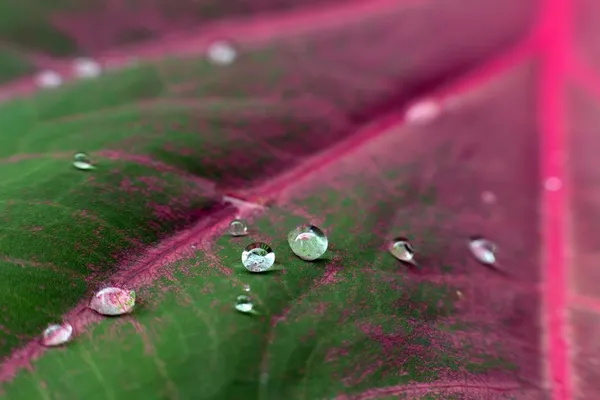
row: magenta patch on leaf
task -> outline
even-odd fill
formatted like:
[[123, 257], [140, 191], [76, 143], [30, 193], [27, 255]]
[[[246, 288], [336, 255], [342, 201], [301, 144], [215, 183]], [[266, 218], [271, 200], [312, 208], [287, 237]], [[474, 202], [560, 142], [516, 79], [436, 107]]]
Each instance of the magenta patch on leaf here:
[[68, 323], [64, 323], [62, 324], [55, 324], [51, 325], [43, 332], [41, 341], [42, 345], [50, 347], [62, 345], [70, 340], [72, 336], [73, 330], [72, 326]]
[[90, 302], [89, 307], [100, 314], [107, 315], [122, 315], [131, 312], [135, 304], [135, 292], [132, 290], [128, 290], [112, 287], [103, 289], [96, 293]]

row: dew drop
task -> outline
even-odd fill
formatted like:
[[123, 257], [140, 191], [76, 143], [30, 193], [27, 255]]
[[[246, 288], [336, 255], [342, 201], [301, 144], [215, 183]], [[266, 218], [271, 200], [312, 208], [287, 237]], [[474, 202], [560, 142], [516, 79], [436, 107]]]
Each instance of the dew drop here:
[[99, 63], [92, 59], [88, 58], [78, 58], [74, 60], [73, 69], [76, 76], [80, 78], [91, 78], [99, 76], [101, 73], [101, 67]]
[[471, 252], [478, 261], [484, 264], [489, 265], [493, 265], [496, 261], [496, 245], [492, 242], [486, 239], [477, 237], [471, 239], [468, 244], [469, 248]]
[[248, 228], [246, 223], [245, 220], [240, 219], [236, 219], [230, 222], [229, 231], [230, 235], [235, 237], [244, 236], [248, 234]]
[[557, 191], [561, 189], [562, 187], [562, 181], [560, 178], [556, 177], [548, 177], [544, 182], [544, 188], [549, 191]]
[[235, 309], [243, 313], [252, 313], [254, 309], [254, 306], [250, 297], [246, 295], [241, 295], [236, 298], [236, 300]]
[[58, 346], [67, 342], [71, 339], [73, 331], [72, 326], [68, 323], [64, 323], [62, 324], [54, 324], [47, 327], [44, 331], [42, 335], [42, 345], [49, 347]]
[[496, 196], [493, 192], [489, 191], [485, 191], [481, 193], [481, 201], [487, 204], [492, 204], [496, 202]]
[[73, 160], [73, 165], [76, 169], [83, 170], [91, 170], [95, 169], [94, 165], [93, 165], [89, 155], [83, 152], [79, 152], [74, 155]]
[[207, 50], [207, 55], [210, 61], [218, 65], [226, 65], [230, 64], [236, 59], [237, 53], [233, 46], [229, 43], [225, 41], [216, 41], [209, 46]]
[[389, 246], [389, 252], [396, 258], [401, 261], [408, 263], [415, 264], [414, 257], [414, 250], [412, 246], [407, 239], [402, 237], [393, 239]]
[[36, 76], [35, 80], [37, 85], [44, 88], [55, 88], [62, 85], [63, 81], [62, 77], [56, 72], [51, 70], [46, 70], [41, 72]]
[[304, 260], [310, 261], [315, 260], [322, 256], [326, 251], [328, 247], [328, 239], [324, 232], [319, 228], [312, 225], [304, 224], [297, 227], [288, 233], [288, 243], [293, 253]]
[[272, 249], [268, 244], [260, 242], [256, 242], [247, 246], [242, 253], [241, 259], [244, 266], [249, 272], [264, 272], [269, 270], [273, 265], [275, 261], [275, 254]]
[[246, 292], [250, 292], [251, 290], [250, 286], [246, 284], [243, 285], [243, 290]]
[[101, 290], [95, 294], [90, 302], [89, 307], [100, 314], [107, 315], [119, 315], [131, 312], [135, 304], [135, 297], [136, 299], [135, 291], [113, 287], [109, 287]]
[[440, 103], [434, 100], [428, 99], [414, 104], [407, 110], [405, 116], [406, 120], [410, 123], [421, 124], [431, 121], [439, 115], [441, 111]]

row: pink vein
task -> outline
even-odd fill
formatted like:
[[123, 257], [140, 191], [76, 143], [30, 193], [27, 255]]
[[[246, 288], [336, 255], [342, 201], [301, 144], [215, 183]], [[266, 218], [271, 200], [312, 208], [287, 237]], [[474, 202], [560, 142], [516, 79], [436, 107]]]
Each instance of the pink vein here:
[[544, 13], [540, 22], [539, 39], [543, 59], [539, 95], [539, 121], [541, 129], [541, 170], [543, 179], [554, 177], [560, 179], [564, 186], [556, 190], [544, 190], [542, 194], [542, 230], [545, 268], [544, 315], [548, 338], [549, 372], [552, 385], [552, 398], [556, 400], [571, 399], [571, 391], [569, 380], [569, 366], [565, 333], [566, 323], [565, 319], [566, 309], [566, 272], [564, 248], [565, 177], [562, 152], [564, 148], [563, 135], [565, 110], [562, 101], [562, 92], [565, 81], [565, 69], [568, 58], [571, 54], [569, 43], [570, 37], [570, 9], [568, 0], [546, 0]]

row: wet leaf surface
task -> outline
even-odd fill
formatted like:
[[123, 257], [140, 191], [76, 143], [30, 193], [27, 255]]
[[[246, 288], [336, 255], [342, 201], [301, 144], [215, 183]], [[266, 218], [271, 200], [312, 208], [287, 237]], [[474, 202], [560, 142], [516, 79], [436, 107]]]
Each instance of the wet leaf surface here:
[[[283, 399], [488, 398], [493, 399], [596, 398], [596, 303], [593, 282], [595, 259], [595, 166], [598, 89], [593, 1], [577, 1], [571, 16], [562, 2], [424, 1], [395, 3], [377, 0], [368, 13], [348, 12], [349, 3], [328, 1], [340, 10], [340, 19], [322, 25], [292, 20], [280, 39], [268, 40], [256, 33], [278, 27], [275, 14], [247, 28], [222, 23], [240, 54], [230, 66], [213, 65], [192, 48], [215, 38], [206, 31], [190, 34], [189, 46], [164, 54], [167, 42], [143, 50], [155, 60], [0, 105], [0, 205], [0, 356], [4, 395], [11, 399], [56, 398]], [[107, 10], [129, 22], [94, 38], [84, 28], [108, 16], [63, 2], [31, 16], [47, 22], [47, 13], [58, 11], [47, 42], [19, 43], [40, 51], [71, 53], [78, 47], [94, 52], [126, 41], [159, 36], [172, 25], [198, 22], [185, 1], [172, 7], [157, 1], [139, 20], [157, 11], [165, 24], [139, 30], [127, 16], [141, 4]], [[136, 291], [136, 306], [132, 314], [105, 319], [85, 308], [91, 295], [107, 285]], [[294, 256], [287, 242], [287, 232], [303, 222], [321, 227], [330, 245], [323, 258], [309, 263]], [[196, 5], [209, 20], [298, 6], [294, 2], [238, 2], [224, 9], [204, 0]], [[252, 242], [267, 242], [277, 255], [273, 271], [251, 275], [240, 262], [242, 250]], [[44, 350], [36, 339], [46, 326], [64, 320], [74, 326], [73, 341], [58, 349]], [[479, 264], [466, 245], [473, 235], [491, 239], [498, 247], [497, 258], [503, 274]], [[419, 269], [401, 263], [387, 252], [390, 239], [404, 237], [413, 245]], [[71, 165], [75, 153], [87, 152], [96, 169], [82, 172]], [[227, 228], [235, 217], [248, 221], [248, 235], [233, 238]], [[244, 315], [234, 308], [239, 295], [250, 296], [257, 313]], [[242, 210], [222, 199], [223, 193], [248, 201]], [[572, 240], [567, 240], [564, 206], [571, 208]], [[570, 37], [570, 19], [580, 21]], [[567, 165], [561, 159], [565, 149], [570, 151]]]

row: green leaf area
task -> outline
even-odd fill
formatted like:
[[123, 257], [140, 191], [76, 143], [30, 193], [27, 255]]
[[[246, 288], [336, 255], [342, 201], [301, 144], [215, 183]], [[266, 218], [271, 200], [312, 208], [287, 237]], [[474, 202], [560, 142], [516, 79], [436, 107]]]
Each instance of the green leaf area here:
[[[398, 21], [385, 18], [346, 36], [341, 33], [245, 53], [231, 67], [214, 67], [198, 59], [172, 60], [113, 73], [0, 106], [0, 222], [0, 354], [5, 357], [81, 301], [115, 272], [126, 273], [136, 256], [165, 237], [180, 233], [224, 208], [225, 225], [235, 212], [221, 203], [219, 193], [235, 189], [252, 190], [285, 171], [312, 162], [313, 174], [263, 194], [278, 199], [274, 206], [249, 218], [251, 235], [241, 238], [199, 236], [196, 250], [179, 261], [161, 263], [162, 278], [143, 284], [132, 274], [139, 304], [133, 314], [89, 325], [64, 348], [50, 349], [2, 387], [8, 399], [314, 399], [430, 396], [483, 389], [503, 396], [517, 393], [537, 378], [535, 368], [526, 368], [538, 358], [534, 322], [537, 299], [475, 264], [466, 252], [465, 237], [474, 233], [496, 234], [508, 254], [518, 254], [529, 247], [535, 221], [528, 220], [535, 196], [526, 184], [533, 180], [522, 168], [530, 153], [498, 151], [517, 142], [527, 149], [536, 144], [530, 116], [510, 113], [528, 107], [531, 74], [520, 70], [485, 89], [473, 100], [429, 127], [396, 127], [360, 147], [317, 165], [307, 157], [347, 139], [366, 118], [360, 111], [379, 104], [396, 87], [404, 88], [436, 78], [422, 74], [422, 64], [439, 65], [439, 74], [458, 66], [431, 62], [445, 53], [413, 52], [410, 62], [392, 40], [359, 55], [352, 49], [367, 36], [393, 31]], [[286, 244], [286, 233], [300, 222], [312, 222], [327, 231], [330, 247], [323, 260], [304, 262], [293, 255]], [[240, 264], [241, 249], [256, 240], [267, 242], [276, 250], [277, 272], [250, 274]], [[407, 268], [388, 254], [385, 247], [393, 236], [408, 236], [418, 251], [422, 269]], [[501, 199], [524, 188], [523, 202], [505, 202], [492, 214], [478, 198], [498, 176], [498, 163], [513, 186], [496, 184], [493, 188]], [[244, 284], [248, 284], [259, 315], [243, 315], [232, 308]], [[89, 153], [97, 168], [91, 172], [73, 169], [72, 155], [80, 150]], [[472, 53], [469, 62], [477, 62], [484, 55]], [[531, 270], [536, 260], [520, 259]], [[473, 131], [489, 135], [484, 142]], [[523, 233], [518, 241], [511, 232]]]

